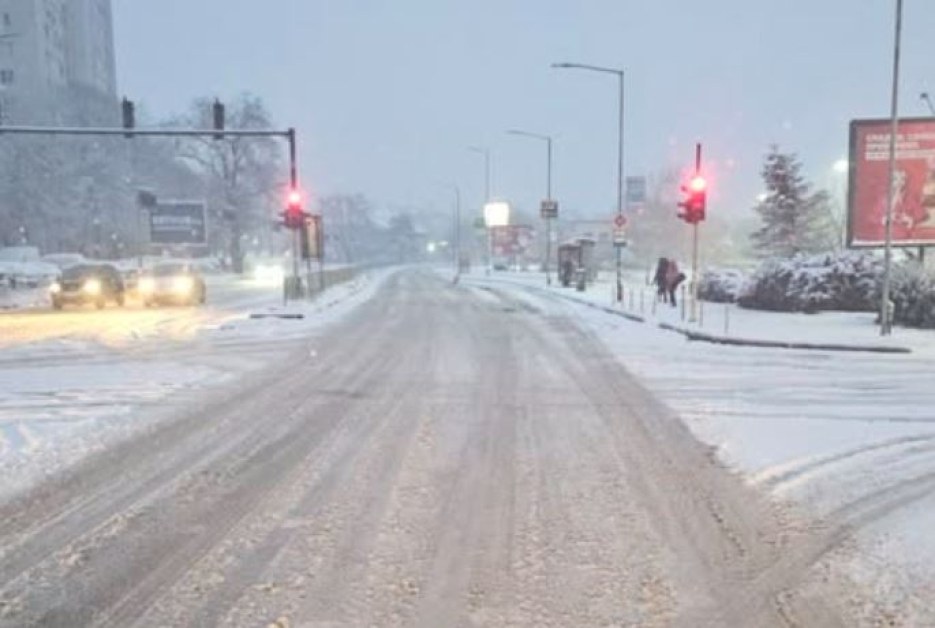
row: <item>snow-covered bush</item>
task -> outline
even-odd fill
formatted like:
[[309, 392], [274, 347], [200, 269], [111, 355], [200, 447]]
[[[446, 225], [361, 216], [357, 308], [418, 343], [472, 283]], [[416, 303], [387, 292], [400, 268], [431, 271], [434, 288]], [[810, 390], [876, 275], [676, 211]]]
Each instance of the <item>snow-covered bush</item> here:
[[895, 306], [894, 317], [895, 323], [912, 327], [929, 328], [935, 328], [935, 274], [931, 271], [914, 264], [913, 265], [894, 267], [891, 288], [891, 300]]
[[868, 254], [848, 251], [818, 255], [801, 255], [788, 259], [774, 259], [765, 261], [743, 287], [737, 301], [740, 306], [753, 309], [811, 312], [823, 310], [868, 311], [875, 309], [879, 282], [882, 275], [882, 261]]
[[707, 269], [701, 275], [698, 285], [698, 295], [701, 300], [718, 303], [732, 303], [736, 301], [747, 278], [743, 272], [735, 269]]

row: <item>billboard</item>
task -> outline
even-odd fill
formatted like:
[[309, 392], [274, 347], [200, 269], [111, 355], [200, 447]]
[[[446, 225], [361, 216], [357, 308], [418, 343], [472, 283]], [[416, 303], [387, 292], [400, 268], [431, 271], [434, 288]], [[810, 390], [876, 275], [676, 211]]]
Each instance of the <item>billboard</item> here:
[[[893, 246], [915, 246], [935, 244], [935, 118], [914, 118], [899, 120], [896, 142], [896, 164], [894, 173], [892, 239]], [[887, 119], [853, 120], [850, 126], [850, 169], [848, 191], [848, 245], [852, 247], [881, 247], [885, 241], [885, 221], [889, 175], [889, 144], [891, 137], [891, 121]]]
[[150, 218], [150, 234], [151, 242], [155, 244], [204, 244], [206, 240], [206, 215], [205, 204], [200, 201], [161, 201], [149, 210]]
[[508, 225], [491, 227], [490, 231], [491, 245], [491, 252], [494, 257], [522, 257], [528, 252], [535, 240], [535, 231], [533, 227], [528, 225]]

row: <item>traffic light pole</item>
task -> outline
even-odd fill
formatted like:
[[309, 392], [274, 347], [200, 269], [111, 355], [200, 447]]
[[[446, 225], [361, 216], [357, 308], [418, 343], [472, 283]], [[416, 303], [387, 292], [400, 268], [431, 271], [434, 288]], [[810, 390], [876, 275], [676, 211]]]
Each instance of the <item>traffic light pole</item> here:
[[[288, 128], [286, 137], [288, 142], [289, 160], [290, 164], [289, 168], [290, 190], [298, 190], [297, 176], [296, 141], [294, 128]], [[292, 288], [298, 292], [302, 292], [297, 288], [300, 284], [299, 271], [299, 260], [301, 248], [301, 236], [300, 229], [293, 229], [293, 261]], [[310, 287], [310, 268], [309, 270], [309, 289]]]
[[[698, 318], [698, 283], [699, 261], [699, 222], [695, 221], [692, 226], [693, 239], [692, 248], [692, 279], [690, 287], [691, 295], [691, 304], [690, 309], [689, 322], [697, 322]], [[701, 143], [696, 143], [695, 168], [695, 176], [699, 176], [701, 172], [701, 157], [702, 147]]]
[[[297, 189], [297, 166], [296, 133], [294, 127], [285, 130], [267, 129], [216, 129], [141, 128], [79, 127], [15, 126], [0, 125], [0, 134], [60, 136], [122, 136], [130, 139], [136, 136], [149, 137], [208, 137], [220, 139], [226, 136], [235, 137], [277, 137], [287, 139], [289, 146], [289, 175], [292, 189]], [[298, 261], [294, 258], [294, 277], [298, 276]], [[298, 231], [295, 235], [296, 247], [298, 243]], [[127, 119], [127, 106], [123, 105], [125, 109], [124, 115]], [[132, 124], [132, 110], [128, 118]]]

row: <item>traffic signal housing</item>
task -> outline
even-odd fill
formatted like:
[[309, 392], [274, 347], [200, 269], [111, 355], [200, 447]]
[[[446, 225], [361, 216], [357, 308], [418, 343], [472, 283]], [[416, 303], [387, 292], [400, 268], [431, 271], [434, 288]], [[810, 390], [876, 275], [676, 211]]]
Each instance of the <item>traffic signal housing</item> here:
[[[132, 130], [135, 126], [135, 107], [133, 102], [124, 96], [121, 103], [122, 123], [123, 129]], [[124, 137], [129, 138], [133, 137], [133, 133], [125, 133]]]
[[213, 137], [216, 140], [220, 140], [224, 139], [223, 131], [225, 127], [225, 106], [217, 98], [212, 105], [213, 128], [219, 132], [214, 134]]
[[705, 178], [699, 174], [695, 174], [691, 179], [687, 186], [682, 184], [681, 189], [686, 196], [684, 200], [677, 204], [683, 210], [677, 214], [679, 218], [690, 224], [696, 224], [705, 220], [706, 214], [706, 204], [707, 182]]
[[285, 226], [290, 229], [298, 229], [302, 228], [304, 224], [305, 214], [302, 207], [302, 196], [298, 189], [291, 189], [287, 196], [286, 208], [283, 214]]

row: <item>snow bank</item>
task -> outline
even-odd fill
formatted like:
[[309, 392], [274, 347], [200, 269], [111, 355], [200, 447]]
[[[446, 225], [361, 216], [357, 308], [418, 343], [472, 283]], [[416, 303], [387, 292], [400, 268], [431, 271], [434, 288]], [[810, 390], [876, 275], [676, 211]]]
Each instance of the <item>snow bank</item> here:
[[930, 329], [935, 328], [935, 274], [931, 271], [916, 265], [898, 267], [894, 269], [892, 286], [890, 298], [895, 307], [894, 314], [894, 320], [898, 324], [914, 327]]
[[718, 303], [732, 303], [736, 301], [747, 279], [743, 272], [735, 269], [706, 269], [699, 278], [698, 291], [700, 300]]
[[882, 261], [870, 255], [857, 252], [806, 256], [802, 255], [789, 259], [774, 259], [764, 262], [745, 285], [738, 296], [737, 301], [742, 307], [775, 311], [812, 312], [824, 310], [869, 311], [875, 309], [879, 281], [882, 274]]

